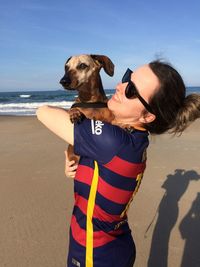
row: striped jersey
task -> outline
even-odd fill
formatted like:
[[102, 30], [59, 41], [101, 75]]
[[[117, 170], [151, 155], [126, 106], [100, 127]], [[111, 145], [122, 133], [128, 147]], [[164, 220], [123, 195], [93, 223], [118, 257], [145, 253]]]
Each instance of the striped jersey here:
[[80, 155], [80, 159], [76, 174], [74, 181], [74, 190], [75, 202], [71, 221], [70, 232], [70, 239], [68, 259], [68, 267], [106, 267], [113, 266], [124, 267], [128, 261], [134, 245], [127, 219], [127, 211], [131, 201], [139, 186], [146, 166], [146, 149], [149, 143], [147, 131], [134, 130], [130, 132], [113, 125], [99, 121], [86, 119], [81, 123], [74, 126], [74, 150], [77, 155]]

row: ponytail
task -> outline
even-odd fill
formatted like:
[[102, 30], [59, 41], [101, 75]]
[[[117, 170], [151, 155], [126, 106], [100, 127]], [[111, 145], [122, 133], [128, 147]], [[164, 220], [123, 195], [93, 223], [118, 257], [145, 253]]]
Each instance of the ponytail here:
[[180, 134], [194, 121], [199, 118], [200, 118], [200, 95], [196, 94], [189, 94], [185, 99], [183, 103], [183, 106], [179, 111], [176, 118], [174, 127], [171, 131], [171, 133], [177, 134], [180, 133]]

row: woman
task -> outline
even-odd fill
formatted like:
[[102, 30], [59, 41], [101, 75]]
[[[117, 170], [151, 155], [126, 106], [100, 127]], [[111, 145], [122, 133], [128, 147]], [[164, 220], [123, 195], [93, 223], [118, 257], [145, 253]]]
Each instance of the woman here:
[[[115, 117], [113, 125], [102, 122], [85, 119], [82, 123], [75, 125], [71, 124], [68, 114], [65, 110], [46, 106], [40, 108], [37, 112], [38, 119], [56, 134], [70, 144], [74, 145], [75, 153], [81, 156], [74, 181], [75, 201], [70, 230], [70, 240], [68, 260], [68, 267], [78, 266], [95, 267], [132, 267], [135, 260], [135, 245], [128, 225], [126, 212], [134, 195], [138, 190], [146, 164], [146, 149], [148, 145], [148, 133], [160, 134], [170, 130], [174, 133], [180, 133], [193, 121], [200, 116], [200, 95], [185, 96], [185, 88], [182, 78], [175, 69], [168, 64], [159, 61], [155, 61], [139, 68], [134, 72], [128, 69], [122, 79], [122, 83], [117, 84], [115, 93], [108, 102], [108, 107], [113, 113]], [[73, 170], [67, 167], [67, 172], [72, 170]]]

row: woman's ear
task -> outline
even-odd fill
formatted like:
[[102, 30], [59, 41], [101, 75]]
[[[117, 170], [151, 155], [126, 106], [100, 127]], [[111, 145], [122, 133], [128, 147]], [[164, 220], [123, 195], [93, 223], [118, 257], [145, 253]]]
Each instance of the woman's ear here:
[[153, 114], [148, 112], [144, 114], [140, 117], [139, 121], [144, 124], [146, 124], [152, 122], [156, 119], [156, 116]]

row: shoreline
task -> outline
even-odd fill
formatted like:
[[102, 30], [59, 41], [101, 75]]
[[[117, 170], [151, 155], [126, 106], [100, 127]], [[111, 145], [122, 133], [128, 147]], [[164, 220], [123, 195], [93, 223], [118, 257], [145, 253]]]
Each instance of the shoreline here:
[[[0, 171], [0, 192], [1, 210], [0, 231], [0, 245], [2, 249], [0, 253], [0, 261], [3, 266], [37, 267], [58, 267], [65, 266], [68, 244], [68, 235], [73, 205], [73, 180], [66, 178], [64, 174], [64, 154], [67, 144], [49, 131], [37, 120], [36, 116], [24, 116], [0, 115], [0, 138], [1, 142]], [[180, 137], [173, 137], [167, 134], [150, 138], [150, 143], [148, 154], [147, 166], [141, 186], [132, 203], [128, 213], [129, 221], [137, 248], [137, 257], [134, 267], [146, 266], [149, 258], [152, 266], [164, 266], [168, 256], [168, 267], [181, 266], [183, 255], [187, 258], [188, 252], [190, 259], [199, 260], [198, 244], [199, 224], [198, 220], [200, 204], [198, 196], [200, 185], [200, 158], [199, 154], [200, 148], [200, 120], [196, 120]], [[191, 213], [197, 216], [191, 218]], [[190, 266], [195, 266], [193, 261]]]
[[[8, 115], [21, 116], [27, 115], [30, 116], [34, 116], [36, 110], [39, 106], [47, 104], [48, 105], [57, 106], [63, 108], [70, 108], [74, 102], [78, 94], [77, 90], [73, 91], [62, 89], [59, 90], [32, 91], [5, 92], [0, 92], [0, 116]], [[186, 87], [186, 95], [194, 93], [200, 94], [200, 87], [196, 86], [192, 87]], [[114, 88], [112, 89], [105, 89], [106, 96], [109, 98], [114, 94], [115, 90]]]

